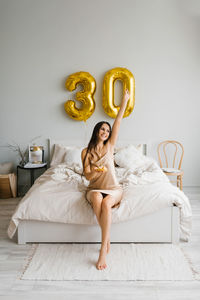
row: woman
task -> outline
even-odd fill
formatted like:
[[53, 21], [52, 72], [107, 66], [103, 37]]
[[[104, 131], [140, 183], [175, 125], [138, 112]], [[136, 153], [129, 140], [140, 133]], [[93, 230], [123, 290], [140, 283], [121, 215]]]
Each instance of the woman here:
[[95, 125], [90, 141], [87, 148], [83, 149], [81, 155], [83, 166], [83, 172], [86, 178], [90, 183], [86, 192], [86, 198], [93, 208], [99, 224], [101, 228], [102, 238], [101, 250], [100, 251], [99, 258], [96, 264], [97, 269], [101, 270], [107, 267], [106, 262], [106, 255], [110, 249], [110, 237], [111, 215], [111, 208], [119, 205], [121, 201], [123, 192], [122, 189], [118, 183], [115, 173], [113, 154], [118, 135], [120, 124], [124, 114], [129, 97], [129, 92], [126, 90], [118, 113], [111, 130], [111, 125], [107, 122], [100, 122]]

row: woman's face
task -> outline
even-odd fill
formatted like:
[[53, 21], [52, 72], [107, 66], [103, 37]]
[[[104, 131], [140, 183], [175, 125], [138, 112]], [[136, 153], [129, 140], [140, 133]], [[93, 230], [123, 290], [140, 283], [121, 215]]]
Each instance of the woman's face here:
[[110, 132], [110, 127], [105, 123], [103, 124], [102, 125], [99, 131], [98, 136], [99, 140], [104, 141], [105, 141], [109, 138]]

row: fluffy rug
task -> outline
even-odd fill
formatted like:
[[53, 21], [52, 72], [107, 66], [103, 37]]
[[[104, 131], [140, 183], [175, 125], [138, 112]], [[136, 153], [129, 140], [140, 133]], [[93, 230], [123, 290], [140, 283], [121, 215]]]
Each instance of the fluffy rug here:
[[33, 244], [27, 257], [22, 271], [20, 275], [20, 279], [27, 280], [155, 280], [197, 280], [195, 272], [187, 258], [180, 247], [172, 244], [137, 244], [131, 243], [129, 244], [111, 244], [111, 248], [106, 260], [107, 268], [103, 270], [97, 270], [95, 265], [99, 255], [101, 244]]

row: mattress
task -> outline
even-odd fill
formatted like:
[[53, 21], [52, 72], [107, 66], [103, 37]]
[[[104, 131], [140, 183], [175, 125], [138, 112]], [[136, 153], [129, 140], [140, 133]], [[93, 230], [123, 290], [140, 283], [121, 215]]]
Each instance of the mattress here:
[[[50, 222], [55, 222], [75, 224], [97, 224], [96, 217], [91, 206], [88, 202], [85, 197], [86, 190], [89, 183], [84, 176], [81, 176], [81, 170], [76, 168], [72, 169], [63, 163], [50, 168], [37, 179], [34, 184], [25, 196], [21, 200], [13, 214], [7, 231], [9, 238], [13, 237], [20, 220], [34, 220]], [[178, 188], [170, 183], [169, 179], [162, 171], [155, 160], [149, 157], [144, 159], [144, 163], [137, 169], [122, 168], [116, 167], [115, 169], [118, 180], [123, 189], [123, 197], [119, 207], [112, 208], [112, 223], [118, 223], [152, 213], [163, 208], [174, 205], [180, 207], [180, 236], [183, 240], [188, 241], [191, 234], [191, 226], [192, 214], [190, 202], [187, 196]]]

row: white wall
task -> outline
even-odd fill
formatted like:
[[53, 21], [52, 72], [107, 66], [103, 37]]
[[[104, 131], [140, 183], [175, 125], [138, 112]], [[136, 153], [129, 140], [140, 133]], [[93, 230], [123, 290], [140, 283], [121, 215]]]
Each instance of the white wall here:
[[[199, 165], [200, 167], [199, 114], [200, 109], [199, 92], [200, 66], [199, 62], [200, 50], [199, 30], [200, 20], [200, 1], [145, 0], [98, 0], [33, 0], [0, 0], [0, 40], [1, 44], [0, 65], [0, 99], [1, 103], [0, 116], [0, 131], [1, 145], [13, 140], [24, 146], [35, 136], [42, 135], [40, 142], [46, 145], [47, 138], [52, 137], [71, 139], [72, 138], [89, 138], [95, 123], [102, 120], [114, 121], [104, 113], [101, 103], [103, 79], [105, 72], [114, 67], [126, 67], [134, 74], [136, 85], [136, 99], [134, 111], [128, 118], [124, 118], [121, 126], [119, 139], [123, 138], [143, 141], [151, 144], [151, 155], [156, 157], [156, 147], [159, 142], [165, 139], [176, 139], [182, 142], [185, 148], [185, 153], [183, 164], [185, 186], [200, 186]], [[93, 115], [88, 120], [85, 128], [84, 123], [70, 119], [65, 112], [63, 105], [70, 97], [70, 93], [65, 89], [65, 81], [68, 75], [81, 70], [89, 72], [96, 78], [97, 88], [95, 95], [96, 109]], [[16, 155], [8, 149], [0, 148], [0, 162], [11, 160], [17, 164]]]

